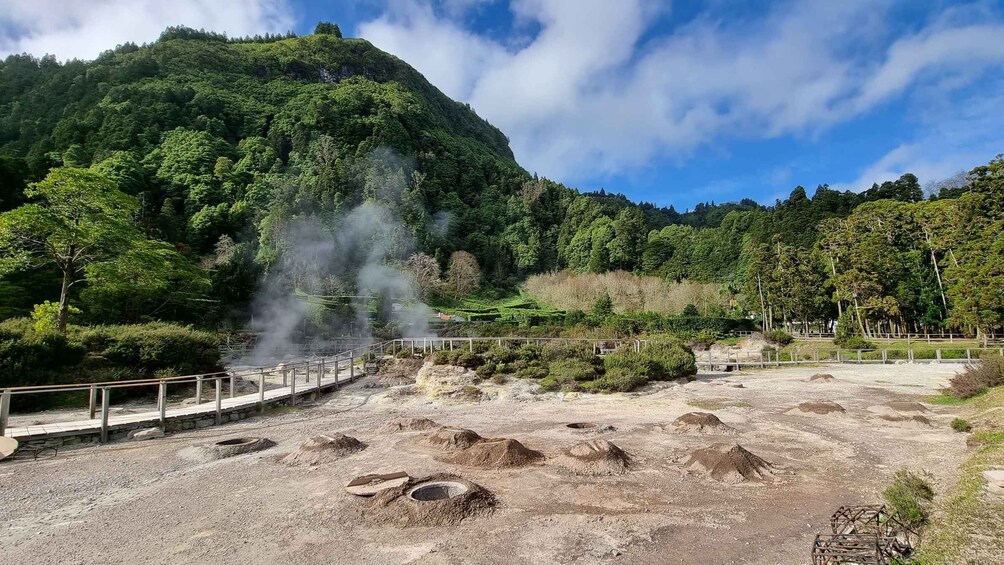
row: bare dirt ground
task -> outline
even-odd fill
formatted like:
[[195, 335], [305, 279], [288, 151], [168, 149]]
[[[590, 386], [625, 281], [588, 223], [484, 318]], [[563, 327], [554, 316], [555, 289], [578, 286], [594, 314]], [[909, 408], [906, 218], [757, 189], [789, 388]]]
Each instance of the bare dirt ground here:
[[[955, 369], [938, 365], [841, 366], [702, 375], [687, 385], [663, 384], [640, 393], [601, 395], [542, 395], [538, 401], [493, 400], [472, 403], [372, 387], [371, 376], [297, 412], [280, 412], [226, 426], [175, 434], [162, 439], [67, 450], [53, 460], [0, 463], [0, 563], [64, 564], [85, 563], [418, 563], [439, 564], [484, 563], [716, 563], [785, 564], [808, 562], [811, 539], [828, 526], [828, 516], [841, 504], [875, 503], [892, 473], [900, 467], [930, 471], [939, 492], [954, 482], [966, 451], [965, 438], [948, 427], [954, 408], [928, 405], [930, 426], [913, 420], [890, 421], [872, 407], [890, 401], [919, 401], [945, 384]], [[365, 519], [365, 500], [344, 492], [345, 483], [361, 474], [406, 471], [413, 477], [450, 472], [482, 486], [498, 498], [497, 510], [453, 526], [404, 528]], [[543, 463], [500, 470], [475, 469], [444, 462], [440, 452], [422, 441], [425, 431], [387, 432], [379, 428], [395, 417], [427, 417], [441, 424], [472, 429], [484, 437], [513, 438], [548, 457]], [[736, 441], [779, 471], [765, 482], [723, 483], [683, 468], [692, 451], [723, 441]], [[607, 439], [629, 453], [632, 463], [626, 474], [585, 477], [555, 464], [564, 449], [586, 439]], [[286, 465], [278, 461], [310, 436], [337, 431], [359, 439], [367, 448], [312, 468]], [[227, 438], [265, 436], [278, 444], [268, 450], [217, 460], [194, 458], [192, 447]], [[727, 437], [680, 431], [671, 422], [690, 411], [712, 412], [738, 433]], [[847, 411], [822, 415], [791, 410], [802, 402], [835, 401]], [[831, 382], [809, 382], [810, 375], [822, 372], [835, 376]], [[568, 429], [570, 422], [596, 422], [598, 428]]]

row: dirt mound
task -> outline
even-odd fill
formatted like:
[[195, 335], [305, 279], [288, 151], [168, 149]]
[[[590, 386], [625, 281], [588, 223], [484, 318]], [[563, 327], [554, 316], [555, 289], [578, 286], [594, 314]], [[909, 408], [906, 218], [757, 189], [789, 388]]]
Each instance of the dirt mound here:
[[694, 451], [686, 463], [685, 468], [705, 474], [716, 480], [727, 482], [758, 481], [766, 479], [774, 475], [771, 464], [735, 443], [719, 443]]
[[437, 428], [442, 426], [431, 420], [426, 418], [396, 418], [387, 422], [379, 428], [379, 432], [384, 433], [392, 433], [414, 431], [423, 431]]
[[900, 422], [917, 423], [929, 426], [931, 423], [929, 419], [921, 415], [914, 415], [912, 416], [899, 414], [893, 415], [886, 414], [878, 416], [884, 420], [894, 422]]
[[616, 445], [606, 440], [600, 439], [580, 442], [563, 451], [562, 455], [558, 459], [559, 464], [578, 474], [589, 475], [604, 475], [623, 474], [631, 464], [631, 456]]
[[891, 401], [884, 403], [884, 405], [898, 412], [912, 412], [923, 413], [928, 412], [928, 409], [922, 404], [918, 402], [902, 401]]
[[[867, 410], [876, 415], [879, 419], [890, 422], [906, 423], [926, 425], [930, 425], [930, 421], [927, 417], [913, 411], [901, 412], [889, 406], [890, 402], [885, 404], [870, 406]], [[915, 404], [913, 403], [903, 403], [906, 404]], [[907, 405], [903, 407], [909, 408]]]
[[691, 412], [680, 416], [674, 421], [674, 425], [678, 431], [714, 434], [731, 435], [736, 433], [735, 429], [723, 423], [716, 415], [706, 412]]
[[828, 382], [835, 380], [834, 376], [830, 374], [820, 373], [822, 374], [817, 374], [813, 375], [809, 378], [809, 382], [815, 382], [819, 383]]
[[814, 401], [810, 402], [803, 402], [788, 412], [793, 412], [810, 413], [820, 415], [824, 415], [832, 413], [843, 413], [847, 411], [840, 405], [831, 401]]
[[[495, 496], [481, 486], [454, 475], [438, 474], [410, 481], [404, 485], [383, 490], [367, 502], [363, 512], [364, 517], [371, 522], [381, 524], [391, 524], [404, 527], [417, 526], [439, 526], [456, 525], [470, 518], [489, 515], [497, 504]], [[427, 497], [415, 493], [425, 485], [434, 495]]]
[[355, 452], [365, 449], [366, 445], [353, 437], [338, 433], [333, 433], [314, 436], [305, 441], [294, 451], [282, 459], [282, 462], [291, 465], [302, 465], [313, 466], [333, 461]]
[[428, 434], [425, 438], [425, 442], [436, 447], [449, 451], [465, 449], [481, 441], [483, 438], [475, 432], [471, 430], [460, 428], [443, 426]]
[[503, 438], [495, 438], [493, 439], [483, 439], [444, 458], [444, 461], [459, 465], [490, 469], [496, 469], [520, 467], [532, 464], [544, 459], [544, 455], [540, 451], [531, 450], [515, 439]]

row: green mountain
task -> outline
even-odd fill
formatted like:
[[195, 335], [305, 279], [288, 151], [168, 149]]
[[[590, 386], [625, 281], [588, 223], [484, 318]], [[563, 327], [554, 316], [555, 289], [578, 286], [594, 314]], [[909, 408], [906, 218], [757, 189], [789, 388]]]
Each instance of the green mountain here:
[[[835, 191], [821, 184], [811, 196], [801, 187], [769, 207], [750, 201], [702, 204], [684, 213], [603, 191], [585, 194], [528, 173], [515, 162], [505, 135], [465, 105], [449, 99], [406, 63], [360, 39], [343, 39], [334, 26], [320, 25], [315, 35], [234, 39], [210, 32], [171, 27], [151, 46], [122, 45], [88, 62], [12, 55], [0, 63], [0, 214], [30, 201], [24, 189], [58, 167], [92, 168], [137, 201], [133, 221], [159, 252], [132, 251], [123, 263], [112, 257], [80, 273], [85, 282], [70, 289], [88, 322], [119, 322], [151, 318], [187, 320], [210, 325], [228, 315], [240, 317], [264, 286], [322, 296], [350, 296], [359, 293], [360, 268], [332, 269], [331, 265], [365, 263], [379, 245], [381, 258], [404, 261], [414, 250], [430, 256], [412, 263], [421, 279], [446, 266], [455, 251], [473, 253], [485, 284], [510, 288], [530, 274], [561, 269], [597, 273], [618, 269], [672, 280], [723, 283], [734, 311], [721, 314], [761, 316], [765, 326], [830, 321], [854, 307], [854, 320], [864, 334], [944, 327], [987, 330], [1003, 323], [978, 313], [1003, 311], [990, 297], [974, 298], [966, 254], [987, 253], [979, 230], [991, 229], [999, 219], [994, 205], [1002, 161], [972, 171], [968, 186], [944, 192], [945, 200], [926, 199], [915, 176], [908, 174], [860, 193]], [[33, 305], [59, 296], [60, 275], [49, 267], [0, 277], [0, 318], [27, 314]], [[317, 249], [349, 233], [365, 243], [334, 257]], [[977, 313], [967, 317], [952, 302]]]

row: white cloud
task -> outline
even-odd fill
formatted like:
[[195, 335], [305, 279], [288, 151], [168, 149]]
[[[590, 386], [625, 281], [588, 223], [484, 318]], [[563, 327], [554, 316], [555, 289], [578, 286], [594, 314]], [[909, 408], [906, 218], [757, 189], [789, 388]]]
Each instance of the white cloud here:
[[36, 55], [53, 54], [61, 60], [76, 58], [92, 59], [103, 51], [122, 43], [131, 42], [139, 44], [155, 40], [167, 26], [182, 25], [240, 36], [264, 33], [284, 33], [292, 28], [294, 21], [289, 8], [283, 0], [78, 0], [72, 1], [50, 0], [0, 0], [0, 54], [27, 52]]
[[654, 39], [648, 33], [661, 5], [653, 1], [515, 0], [511, 7], [517, 21], [540, 27], [531, 41], [512, 46], [471, 33], [455, 18], [440, 14], [416, 0], [393, 3], [387, 15], [359, 26], [360, 35], [411, 63], [448, 94], [471, 103], [475, 109], [509, 135], [518, 160], [530, 169], [569, 182], [635, 170], [661, 157], [680, 158], [724, 138], [760, 139], [783, 135], [814, 136], [832, 126], [857, 117], [906, 92], [912, 96], [921, 86], [953, 77], [956, 87], [968, 85], [980, 72], [1004, 65], [1004, 25], [983, 13], [954, 10], [911, 33], [901, 32], [886, 16], [887, 4], [862, 2], [785, 2], [759, 18], [719, 18], [705, 14]]

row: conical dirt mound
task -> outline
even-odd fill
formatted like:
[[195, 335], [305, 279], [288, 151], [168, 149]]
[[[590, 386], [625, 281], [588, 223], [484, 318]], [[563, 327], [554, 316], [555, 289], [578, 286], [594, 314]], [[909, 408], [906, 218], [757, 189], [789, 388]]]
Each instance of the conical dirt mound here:
[[[456, 525], [468, 519], [491, 514], [496, 506], [496, 499], [493, 494], [479, 485], [454, 475], [439, 474], [418, 479], [414, 479], [401, 486], [382, 490], [368, 501], [363, 511], [364, 517], [371, 522], [381, 524], [392, 524], [404, 527], [415, 526], [445, 526]], [[447, 498], [428, 500], [416, 500], [407, 494], [426, 483], [447, 482], [460, 486], [455, 490], [460, 493]]]
[[618, 446], [606, 440], [600, 439], [580, 442], [565, 450], [558, 459], [559, 464], [578, 474], [589, 475], [609, 475], [625, 473], [631, 462], [630, 456]]
[[810, 414], [824, 415], [832, 413], [843, 413], [847, 411], [840, 405], [831, 401], [814, 401], [810, 402], [803, 402], [788, 412], [812, 413]]
[[809, 381], [819, 383], [830, 382], [836, 379], [832, 374], [815, 374], [810, 377]]
[[678, 431], [726, 435], [734, 435], [737, 430], [723, 423], [716, 415], [706, 412], [691, 412], [680, 416], [674, 421], [674, 425]]
[[391, 433], [415, 431], [422, 431], [434, 429], [440, 427], [436, 422], [426, 418], [396, 418], [385, 423], [379, 430], [381, 433]]
[[532, 464], [544, 459], [544, 455], [540, 451], [531, 450], [515, 439], [503, 438], [483, 439], [442, 459], [445, 461], [459, 465], [489, 469], [497, 469], [519, 467]]
[[333, 461], [355, 452], [365, 449], [366, 445], [353, 437], [338, 433], [317, 435], [305, 441], [294, 451], [282, 459], [283, 463], [294, 465], [302, 465], [313, 466]]
[[720, 443], [704, 448], [695, 450], [685, 465], [686, 469], [705, 474], [716, 480], [727, 482], [758, 481], [767, 479], [773, 475], [773, 471], [769, 463], [735, 443]]
[[461, 449], [465, 449], [484, 439], [475, 432], [467, 429], [443, 426], [426, 435], [425, 442], [438, 448], [450, 451]]

